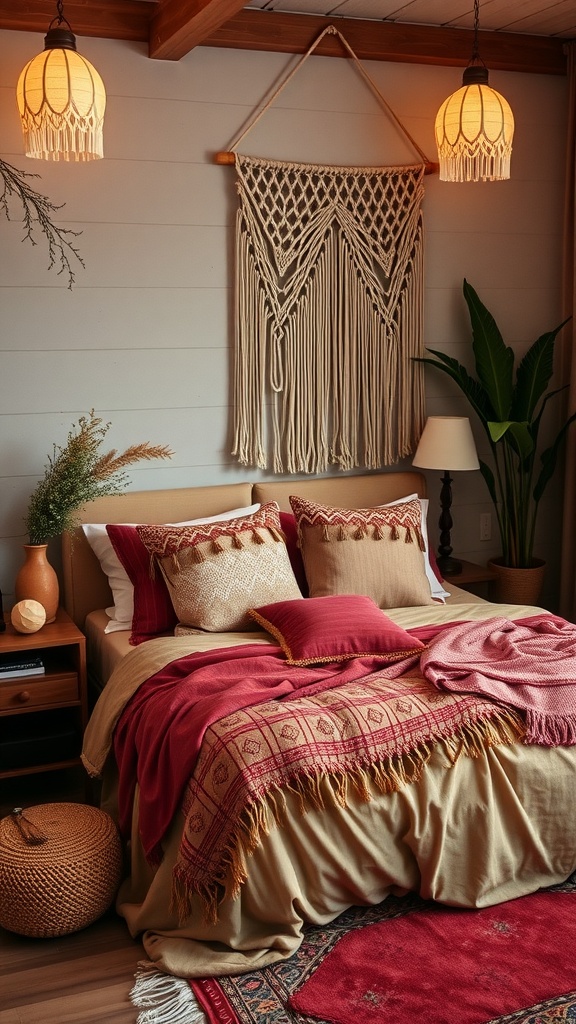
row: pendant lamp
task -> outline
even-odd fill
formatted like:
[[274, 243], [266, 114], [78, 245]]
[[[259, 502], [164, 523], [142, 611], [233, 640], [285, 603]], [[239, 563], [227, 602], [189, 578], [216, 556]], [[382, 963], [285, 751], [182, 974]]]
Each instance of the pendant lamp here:
[[103, 158], [103, 122], [106, 100], [104, 84], [96, 69], [76, 51], [76, 40], [69, 24], [64, 17], [62, 0], [57, 0], [57, 15], [50, 24], [45, 39], [44, 51], [31, 60], [22, 71], [17, 86], [17, 100], [22, 123], [26, 155], [33, 158], [60, 161], [88, 161]]
[[471, 61], [463, 72], [463, 86], [443, 103], [436, 117], [435, 132], [440, 165], [439, 174], [440, 180], [458, 182], [483, 180], [488, 181], [509, 179], [514, 122], [512, 110], [504, 97], [489, 86], [488, 70], [479, 57], [478, 42], [479, 0], [474, 0], [474, 40]]

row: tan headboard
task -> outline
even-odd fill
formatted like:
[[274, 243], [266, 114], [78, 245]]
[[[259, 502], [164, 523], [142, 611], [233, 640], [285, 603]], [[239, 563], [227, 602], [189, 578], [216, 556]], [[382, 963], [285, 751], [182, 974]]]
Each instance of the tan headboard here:
[[354, 508], [370, 507], [391, 501], [415, 492], [421, 497], [426, 497], [426, 484], [424, 476], [417, 472], [407, 471], [343, 477], [281, 481], [268, 481], [255, 484], [252, 493], [254, 502], [277, 501], [282, 511], [290, 511], [289, 495], [296, 495], [324, 504], [337, 507]]
[[[129, 491], [120, 495], [98, 499], [83, 507], [79, 514], [79, 523], [154, 523], [177, 522], [215, 514], [254, 503], [275, 500], [283, 511], [290, 511], [289, 495], [296, 494], [322, 503], [344, 507], [368, 507], [384, 503], [415, 492], [424, 497], [426, 493], [425, 479], [421, 473], [407, 471], [354, 476], [282, 481], [269, 481], [256, 484], [245, 483], [149, 491]], [[111, 605], [112, 598], [107, 579], [82, 530], [79, 526], [72, 534], [63, 534], [62, 542], [63, 603], [67, 612], [82, 630], [88, 612]]]

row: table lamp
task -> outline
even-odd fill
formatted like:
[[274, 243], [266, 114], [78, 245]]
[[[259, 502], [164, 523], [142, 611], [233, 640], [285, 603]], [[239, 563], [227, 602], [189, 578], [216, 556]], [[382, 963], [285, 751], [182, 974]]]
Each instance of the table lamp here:
[[452, 500], [452, 478], [449, 472], [479, 470], [479, 463], [469, 419], [465, 417], [443, 416], [430, 416], [427, 420], [412, 462], [415, 467], [427, 469], [444, 469], [440, 494], [441, 514], [439, 521], [440, 531], [440, 542], [437, 559], [438, 567], [443, 576], [457, 575], [462, 569], [462, 563], [451, 557], [450, 532], [454, 523], [450, 511]]

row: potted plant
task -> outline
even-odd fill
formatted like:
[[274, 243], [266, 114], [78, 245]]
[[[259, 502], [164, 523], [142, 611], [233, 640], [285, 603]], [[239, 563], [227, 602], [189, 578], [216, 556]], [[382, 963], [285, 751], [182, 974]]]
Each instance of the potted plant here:
[[[471, 376], [457, 360], [439, 351], [427, 349], [435, 358], [423, 357], [417, 360], [440, 369], [454, 380], [476, 413], [488, 439], [493, 459], [493, 468], [480, 459], [480, 468], [495, 508], [502, 548], [501, 558], [493, 561], [508, 569], [534, 570], [542, 561], [534, 558], [535, 529], [540, 500], [555, 470], [559, 450], [569, 426], [576, 418], [576, 412], [564, 420], [550, 447], [540, 452], [538, 441], [543, 415], [548, 403], [565, 388], [547, 390], [553, 371], [555, 339], [568, 320], [537, 338], [516, 367], [513, 350], [505, 344], [495, 320], [465, 278], [463, 288], [471, 323], [476, 377]], [[506, 595], [501, 588], [499, 598], [511, 600], [510, 591]]]
[[46, 609], [46, 621], [52, 621], [55, 617], [59, 593], [58, 580], [55, 572], [46, 559], [47, 541], [77, 526], [77, 512], [81, 506], [97, 497], [121, 493], [128, 486], [129, 480], [125, 468], [139, 461], [171, 457], [173, 453], [166, 446], [154, 446], [147, 442], [131, 446], [121, 453], [114, 450], [104, 453], [100, 449], [111, 424], [103, 422], [92, 410], [89, 416], [82, 416], [70, 431], [65, 446], [53, 445], [53, 455], [49, 456], [44, 475], [31, 495], [25, 521], [29, 543], [24, 545], [26, 560], [16, 577], [15, 596], [17, 601], [27, 598], [37, 599]]

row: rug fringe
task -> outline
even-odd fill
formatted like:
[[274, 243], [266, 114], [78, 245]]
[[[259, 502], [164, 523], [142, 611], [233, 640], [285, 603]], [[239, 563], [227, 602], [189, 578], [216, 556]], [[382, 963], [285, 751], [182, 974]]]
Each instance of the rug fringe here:
[[142, 1012], [138, 1014], [137, 1024], [208, 1024], [206, 1016], [200, 1007], [187, 980], [158, 971], [153, 963], [142, 961], [138, 965], [134, 986], [129, 994], [132, 1004]]

